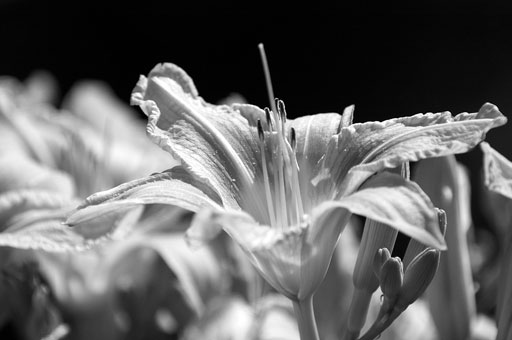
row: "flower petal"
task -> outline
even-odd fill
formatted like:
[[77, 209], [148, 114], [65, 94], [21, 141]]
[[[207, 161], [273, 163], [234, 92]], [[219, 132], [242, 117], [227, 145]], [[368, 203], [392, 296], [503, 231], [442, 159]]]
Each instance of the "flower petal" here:
[[[155, 67], [145, 79], [142, 75], [132, 94], [132, 104], [139, 105], [148, 116], [147, 133], [156, 144], [182, 161], [183, 165], [193, 174], [216, 190], [226, 207], [235, 207], [240, 200], [240, 189], [251, 187], [255, 177], [256, 165], [260, 163], [259, 150], [259, 141], [256, 126], [250, 125], [248, 119], [240, 112], [228, 106], [218, 106], [207, 104], [200, 98], [190, 77], [180, 68], [172, 64], [160, 64]], [[263, 111], [252, 107], [251, 115], [259, 111], [259, 115], [264, 118]], [[238, 110], [249, 106], [237, 105]]]
[[207, 307], [204, 313], [199, 317], [197, 321], [188, 326], [181, 339], [187, 340], [204, 339], [219, 340], [234, 339], [232, 340], [245, 339], [253, 339], [253, 335], [255, 326], [255, 313], [245, 301], [238, 297], [219, 297], [211, 302]]
[[0, 221], [1, 225], [0, 230], [4, 230], [12, 218], [18, 214], [31, 210], [58, 210], [62, 208], [68, 207], [75, 203], [68, 196], [52, 192], [37, 190], [24, 189], [11, 191], [0, 194]]
[[302, 240], [305, 228], [291, 228], [285, 232], [279, 231], [268, 226], [258, 224], [249, 214], [237, 211], [203, 210], [193, 222], [186, 234], [189, 243], [194, 247], [212, 239], [223, 229], [242, 249], [248, 256], [251, 262], [268, 283], [285, 296], [292, 298], [297, 298], [300, 286], [300, 273]]
[[349, 211], [337, 206], [322, 206], [311, 218], [299, 226], [290, 227], [284, 230], [279, 230], [263, 225], [258, 224], [252, 217], [243, 212], [236, 212], [205, 210], [199, 213], [199, 217], [194, 220], [186, 235], [191, 245], [198, 245], [215, 237], [222, 228], [242, 248], [258, 271], [274, 288], [287, 297], [294, 299], [302, 299], [312, 295], [323, 279], [328, 267], [339, 236], [350, 216]]
[[[153, 175], [146, 178], [126, 183], [112, 189], [92, 195], [71, 214], [66, 221], [67, 225], [74, 226], [82, 224], [104, 224], [104, 233], [111, 232], [111, 226], [106, 223], [101, 223], [101, 217], [105, 216], [122, 215], [132, 208], [137, 206], [151, 204], [164, 204], [176, 206], [192, 211], [197, 211], [204, 207], [208, 207], [219, 208], [218, 202], [219, 198], [206, 187], [202, 185], [194, 183], [192, 178], [179, 167], [166, 172]], [[186, 183], [188, 179], [192, 183]]]
[[301, 184], [301, 195], [304, 201], [303, 203], [306, 211], [310, 211], [316, 197], [310, 195], [317, 192], [312, 186], [311, 179], [317, 175], [318, 167], [318, 163], [325, 153], [329, 144], [330, 139], [339, 132], [342, 116], [336, 113], [326, 113], [307, 116], [302, 117], [289, 121], [290, 127], [294, 128], [296, 133], [296, 155], [299, 168], [299, 180]]
[[22, 155], [12, 154], [5, 154], [0, 157], [0, 192], [23, 189], [31, 189], [59, 193], [69, 197], [74, 196], [75, 190], [75, 186], [71, 177], [67, 174], [58, 170], [50, 168], [44, 165], [37, 163], [31, 159]]
[[483, 157], [484, 168], [485, 184], [489, 190], [496, 192], [508, 198], [512, 199], [512, 163], [502, 155], [494, 149], [487, 143], [481, 143], [481, 148], [483, 152], [484, 158]]
[[[320, 205], [312, 211], [308, 229], [303, 242], [301, 256], [302, 260], [301, 279], [303, 285], [301, 287], [301, 293], [314, 292], [322, 281], [326, 274], [339, 238], [349, 220], [351, 215], [350, 211], [343, 207], [328, 205]], [[306, 296], [299, 296], [300, 299]]]
[[[221, 264], [215, 256], [212, 250], [208, 246], [193, 250], [186, 244], [185, 239], [182, 233], [155, 233], [150, 235], [144, 234], [134, 234], [132, 238], [134, 244], [138, 246], [149, 247], [157, 252], [162, 258], [168, 266], [178, 278], [188, 298], [199, 315], [203, 310], [204, 306], [208, 301], [221, 294], [225, 293], [229, 284], [229, 279], [223, 269]], [[123, 243], [119, 245], [123, 248]]]
[[338, 206], [347, 209], [355, 214], [361, 215], [394, 228], [416, 240], [427, 245], [442, 249], [446, 248], [444, 238], [440, 231], [438, 217], [432, 202], [416, 183], [407, 180], [397, 175], [386, 172], [377, 174], [366, 181], [359, 191], [335, 201], [327, 201], [319, 205], [317, 209], [326, 209], [330, 207]]
[[420, 114], [409, 117], [393, 119], [382, 122], [370, 122], [359, 124], [354, 124], [342, 129], [339, 135], [331, 139], [326, 156], [323, 161], [323, 173], [315, 179], [316, 183], [329, 178], [332, 184], [334, 197], [340, 197], [353, 191], [367, 178], [377, 171], [387, 168], [394, 168], [406, 161], [416, 161], [421, 159], [465, 152], [471, 149], [485, 138], [485, 133], [492, 128], [505, 124], [506, 119], [494, 105], [487, 103], [475, 114], [462, 113], [454, 117], [448, 112]]
[[[23, 249], [41, 250], [48, 252], [57, 252], [80, 251], [92, 248], [107, 238], [89, 239], [81, 235], [74, 230], [67, 227], [63, 224], [64, 215], [61, 211], [61, 218], [56, 218], [55, 212], [49, 214], [48, 218], [44, 216], [44, 212], [40, 212], [37, 221], [29, 224], [28, 221], [32, 221], [36, 216], [33, 214], [27, 217], [25, 224], [18, 223], [14, 226], [3, 231], [0, 235], [0, 246], [6, 246], [14, 248]], [[26, 213], [19, 216], [23, 217]]]

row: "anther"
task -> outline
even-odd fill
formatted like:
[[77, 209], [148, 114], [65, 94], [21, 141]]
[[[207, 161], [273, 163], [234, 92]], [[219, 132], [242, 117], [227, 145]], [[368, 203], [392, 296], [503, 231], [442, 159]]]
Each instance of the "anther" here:
[[272, 120], [271, 117], [270, 109], [266, 107], [267, 108], [264, 108], [266, 119], [266, 120], [269, 130], [272, 130], [273, 126]]
[[264, 133], [262, 125], [260, 119], [258, 119], [257, 122], [258, 135], [261, 142], [262, 141], [263, 143], [264, 139]]
[[281, 119], [283, 123], [285, 123], [287, 118], [285, 106], [284, 102], [281, 100], [276, 99], [278, 110]]
[[281, 113], [286, 113], [286, 111], [284, 101], [277, 99], [276, 98], [278, 110]]
[[296, 146], [296, 135], [295, 130], [292, 126], [291, 130], [291, 134], [290, 138], [291, 140], [290, 142], [292, 150], [295, 150]]

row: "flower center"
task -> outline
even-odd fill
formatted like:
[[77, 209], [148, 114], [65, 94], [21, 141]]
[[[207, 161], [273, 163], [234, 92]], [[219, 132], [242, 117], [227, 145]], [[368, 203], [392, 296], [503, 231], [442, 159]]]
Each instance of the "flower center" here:
[[286, 119], [286, 113], [284, 102], [280, 100], [275, 100], [274, 110], [265, 109], [266, 117], [266, 130], [258, 119], [258, 133], [260, 144], [260, 150], [262, 161], [263, 182], [267, 207], [271, 226], [284, 229], [291, 225], [297, 224], [301, 221], [304, 214], [300, 189], [298, 173], [299, 169], [295, 153], [296, 143], [295, 131], [292, 127], [287, 138], [286, 129], [285, 131]]
[[[263, 66], [269, 99], [272, 110], [265, 108], [266, 120], [264, 129], [262, 122], [258, 119], [258, 133], [260, 144], [260, 151], [262, 159], [263, 182], [270, 224], [274, 228], [286, 229], [290, 226], [299, 224], [304, 216], [304, 212], [300, 190], [299, 178], [298, 174], [299, 169], [295, 152], [296, 144], [295, 130], [291, 128], [288, 139], [286, 133], [286, 109], [283, 101], [275, 99], [267, 60], [263, 44], [258, 44]], [[267, 160], [267, 150], [271, 151]]]

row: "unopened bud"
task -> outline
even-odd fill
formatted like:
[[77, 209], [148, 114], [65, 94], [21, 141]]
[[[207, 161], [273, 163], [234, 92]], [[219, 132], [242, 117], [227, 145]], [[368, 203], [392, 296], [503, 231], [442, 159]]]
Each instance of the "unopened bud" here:
[[394, 257], [388, 259], [384, 264], [381, 269], [380, 274], [380, 286], [383, 293], [386, 298], [393, 299], [398, 295], [401, 290], [404, 277], [402, 261], [398, 257]]
[[357, 288], [364, 289], [369, 292], [373, 292], [378, 288], [379, 284], [377, 277], [374, 273], [373, 264], [375, 255], [379, 249], [384, 248], [392, 249], [399, 231], [379, 222], [369, 219], [367, 219], [364, 227], [362, 239], [354, 270], [353, 279], [354, 286]]
[[440, 230], [443, 236], [445, 236], [446, 232], [447, 222], [446, 218], [446, 214], [444, 210], [443, 209], [435, 208], [438, 215], [438, 218]]
[[375, 275], [380, 279], [380, 275], [381, 269], [385, 262], [391, 258], [391, 256], [390, 251], [386, 248], [381, 248], [376, 252], [373, 263], [373, 268]]
[[408, 305], [412, 303], [422, 295], [431, 282], [439, 266], [440, 254], [439, 250], [432, 248], [427, 248], [414, 258], [405, 271], [402, 288], [397, 301], [397, 305], [405, 309]]

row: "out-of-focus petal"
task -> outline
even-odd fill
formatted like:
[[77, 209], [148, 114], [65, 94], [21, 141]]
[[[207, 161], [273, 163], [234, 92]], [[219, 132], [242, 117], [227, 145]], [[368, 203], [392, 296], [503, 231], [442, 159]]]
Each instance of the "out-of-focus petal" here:
[[224, 298], [220, 297], [210, 303], [205, 312], [198, 321], [190, 326], [184, 333], [183, 339], [188, 340], [204, 339], [215, 340], [244, 340], [251, 339], [251, 333], [253, 325], [254, 315], [253, 310], [244, 301], [239, 298], [234, 297], [230, 298]]
[[481, 143], [481, 147], [484, 157], [484, 168], [485, 184], [490, 190], [512, 199], [512, 163], [488, 144], [484, 142], [485, 143]]
[[58, 193], [68, 197], [73, 197], [75, 190], [74, 184], [72, 178], [66, 173], [41, 165], [30, 159], [21, 155], [8, 154], [0, 156], [0, 192], [16, 190], [28, 189]]

